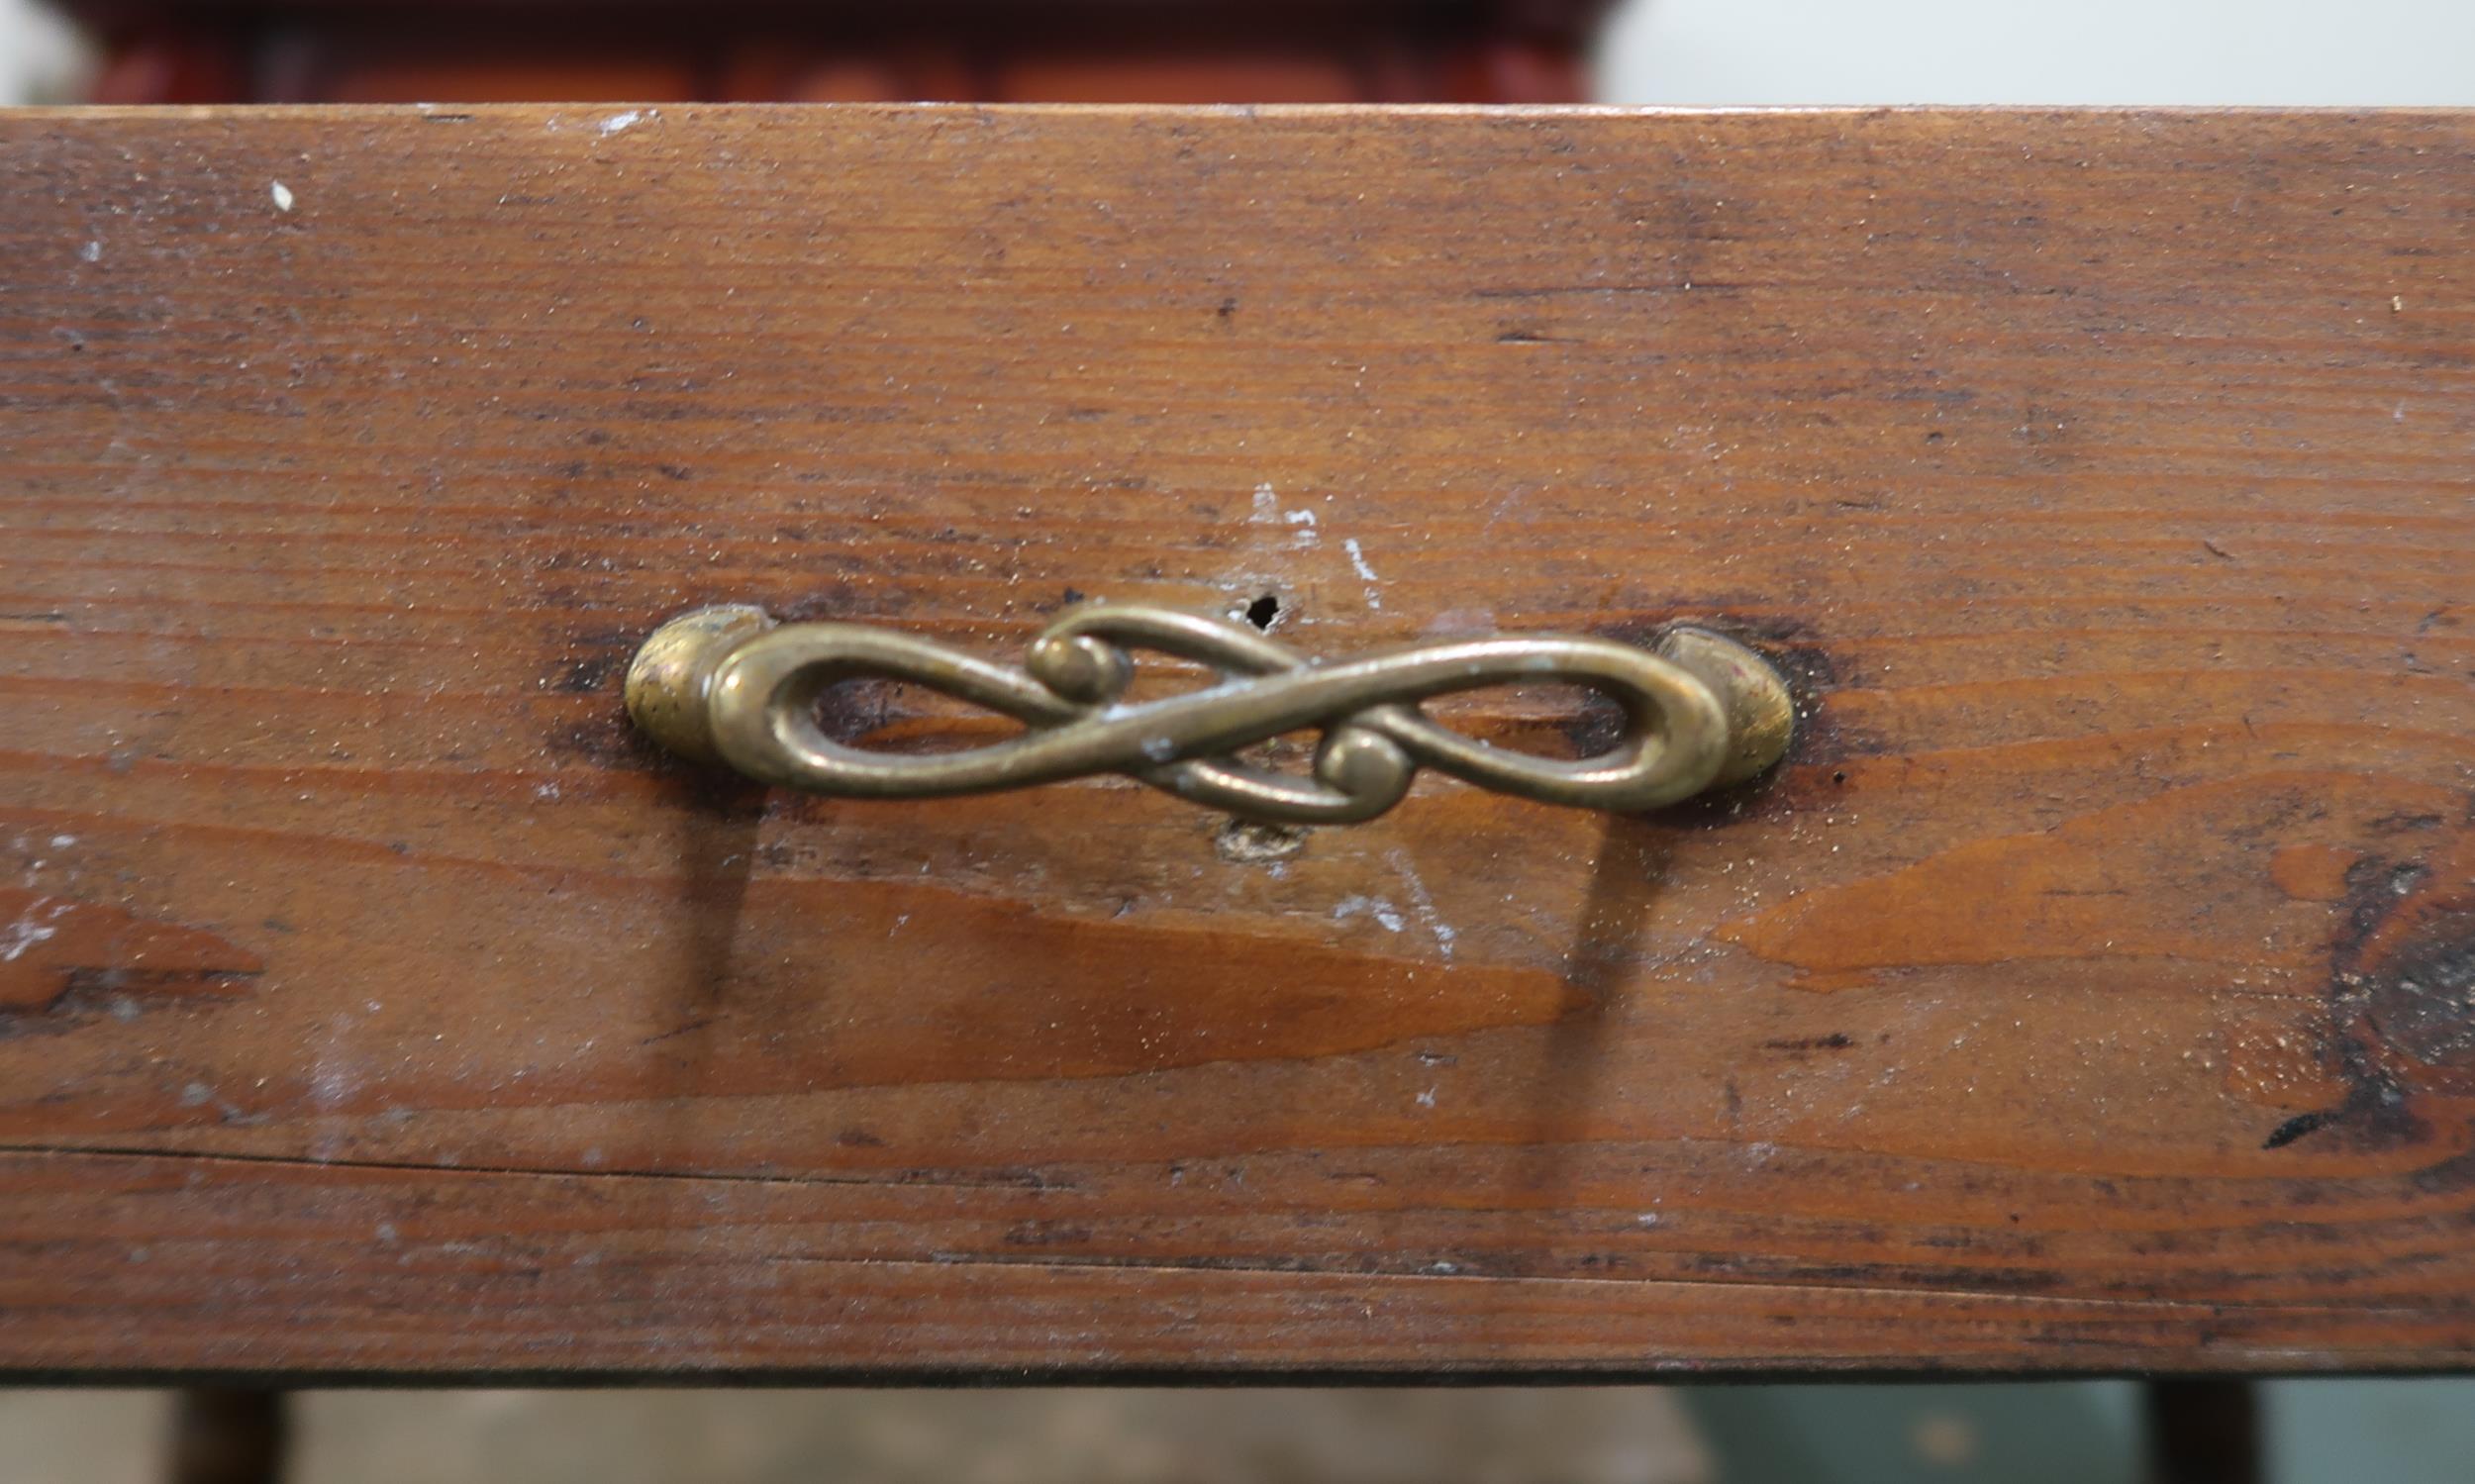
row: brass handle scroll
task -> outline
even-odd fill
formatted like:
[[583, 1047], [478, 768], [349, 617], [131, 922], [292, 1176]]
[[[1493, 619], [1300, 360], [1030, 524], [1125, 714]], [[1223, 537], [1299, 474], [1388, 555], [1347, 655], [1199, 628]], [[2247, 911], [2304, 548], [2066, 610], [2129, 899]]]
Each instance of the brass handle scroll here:
[[[776, 623], [760, 609], [736, 604], [691, 610], [664, 623], [641, 647], [626, 678], [627, 707], [638, 726], [674, 753], [724, 763], [754, 780], [822, 794], [875, 798], [942, 798], [1120, 772], [1201, 804], [1249, 819], [1330, 825], [1373, 819], [1402, 801], [1422, 765], [1534, 801], [1625, 812], [1650, 809], [1758, 774], [1779, 759], [1791, 737], [1793, 710], [1778, 674], [1751, 648], [1706, 630], [1675, 626], [1651, 649], [1595, 637], [1514, 636], [1440, 641], [1340, 661], [1307, 660], [1241, 622], [1146, 606], [1088, 604], [1065, 614], [1037, 637], [1020, 671], [915, 637], [852, 623]], [[1608, 751], [1572, 761], [1502, 748], [1438, 726], [1417, 703], [1446, 693], [1533, 682], [1566, 683], [1603, 693], [1624, 711], [1625, 729]], [[850, 746], [826, 735], [815, 712], [831, 685], [865, 677], [919, 684], [1024, 722], [1022, 737], [959, 751], [907, 755]], [[1137, 648], [1200, 662], [1222, 677], [1208, 688], [1155, 700], [1125, 702]], [[1310, 775], [1285, 774], [1234, 760], [1238, 749], [1306, 728], [1322, 731]]]

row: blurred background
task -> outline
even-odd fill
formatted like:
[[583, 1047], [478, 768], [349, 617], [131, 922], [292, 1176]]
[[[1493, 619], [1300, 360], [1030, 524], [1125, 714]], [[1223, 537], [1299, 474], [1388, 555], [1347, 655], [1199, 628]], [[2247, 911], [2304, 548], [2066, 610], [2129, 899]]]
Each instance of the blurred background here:
[[1948, 0], [915, 0], [895, 7], [841, 0], [0, 0], [0, 101], [183, 102], [633, 101], [1578, 102], [1660, 104], [2462, 105], [2475, 90], [2475, 5], [2462, 0], [2079, 0], [2066, 5]]
[[[2069, 5], [1968, 0], [915, 0], [900, 6], [788, 0], [0, 0], [0, 103], [627, 101], [1584, 102], [1684, 105], [1846, 104], [2475, 105], [2475, 0], [2075, 0]], [[2475, 1381], [2377, 1379], [2261, 1382], [1281, 1390], [1148, 1389], [333, 1392], [0, 1390], [0, 1484], [439, 1484], [507, 1479], [548, 1484], [752, 1484], [815, 1479], [923, 1484], [1739, 1484], [1930, 1481], [2466, 1484], [2475, 1480]]]

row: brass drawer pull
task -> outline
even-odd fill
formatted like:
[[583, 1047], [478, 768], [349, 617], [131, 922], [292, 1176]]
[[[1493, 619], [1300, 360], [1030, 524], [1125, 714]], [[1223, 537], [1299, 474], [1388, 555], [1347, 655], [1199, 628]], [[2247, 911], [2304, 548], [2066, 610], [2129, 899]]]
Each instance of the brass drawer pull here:
[[[1650, 809], [1763, 771], [1786, 749], [1793, 713], [1779, 676], [1750, 648], [1711, 632], [1677, 626], [1652, 650], [1594, 637], [1527, 636], [1441, 641], [1342, 662], [1308, 661], [1242, 623], [1151, 607], [1090, 604], [1062, 616], [1036, 639], [1021, 672], [913, 637], [841, 622], [778, 625], [758, 608], [735, 605], [697, 609], [667, 621], [641, 647], [626, 678], [627, 705], [638, 726], [675, 753], [724, 762], [755, 780], [824, 794], [881, 798], [949, 796], [1028, 786], [1106, 772], [1127, 774], [1192, 801], [1252, 819], [1327, 824], [1371, 820], [1401, 801], [1421, 765], [1534, 801], [1619, 811]], [[1626, 729], [1610, 750], [1582, 760], [1558, 760], [1498, 747], [1442, 728], [1416, 708], [1426, 697], [1539, 680], [1599, 690], [1624, 708]], [[852, 747], [824, 735], [815, 706], [832, 684], [865, 677], [917, 683], [1027, 723], [1025, 736], [962, 751], [904, 755]], [[1224, 679], [1200, 692], [1124, 704], [1138, 647], [1212, 665]], [[1281, 774], [1232, 760], [1235, 750], [1307, 727], [1323, 731], [1310, 777]]]

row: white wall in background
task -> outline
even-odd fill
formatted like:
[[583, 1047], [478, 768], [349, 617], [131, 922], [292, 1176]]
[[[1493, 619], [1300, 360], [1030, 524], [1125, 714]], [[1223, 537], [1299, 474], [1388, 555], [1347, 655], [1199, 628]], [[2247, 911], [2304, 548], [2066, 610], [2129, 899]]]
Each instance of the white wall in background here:
[[76, 99], [92, 63], [86, 48], [54, 14], [36, 0], [0, 0], [0, 105], [36, 102], [64, 102]]
[[2298, 106], [2475, 105], [2475, 0], [1625, 0], [1600, 56], [1599, 96], [1607, 102], [1673, 104], [2147, 104]]

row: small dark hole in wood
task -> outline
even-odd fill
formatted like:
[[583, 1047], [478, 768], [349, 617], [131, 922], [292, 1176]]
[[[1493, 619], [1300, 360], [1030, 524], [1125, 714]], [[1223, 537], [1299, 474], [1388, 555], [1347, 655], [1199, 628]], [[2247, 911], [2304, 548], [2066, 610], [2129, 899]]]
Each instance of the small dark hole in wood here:
[[1258, 630], [1268, 630], [1279, 615], [1280, 606], [1276, 596], [1267, 593], [1254, 600], [1245, 610], [1245, 619]]
[[986, 745], [1023, 733], [1022, 723], [999, 713], [980, 711], [930, 690], [879, 677], [863, 676], [828, 685], [817, 698], [811, 715], [827, 741], [867, 750], [906, 754], [931, 754]]
[[818, 697], [814, 713], [820, 729], [829, 740], [846, 745], [854, 745], [901, 715], [899, 683], [873, 678], [860, 678], [830, 686]]

